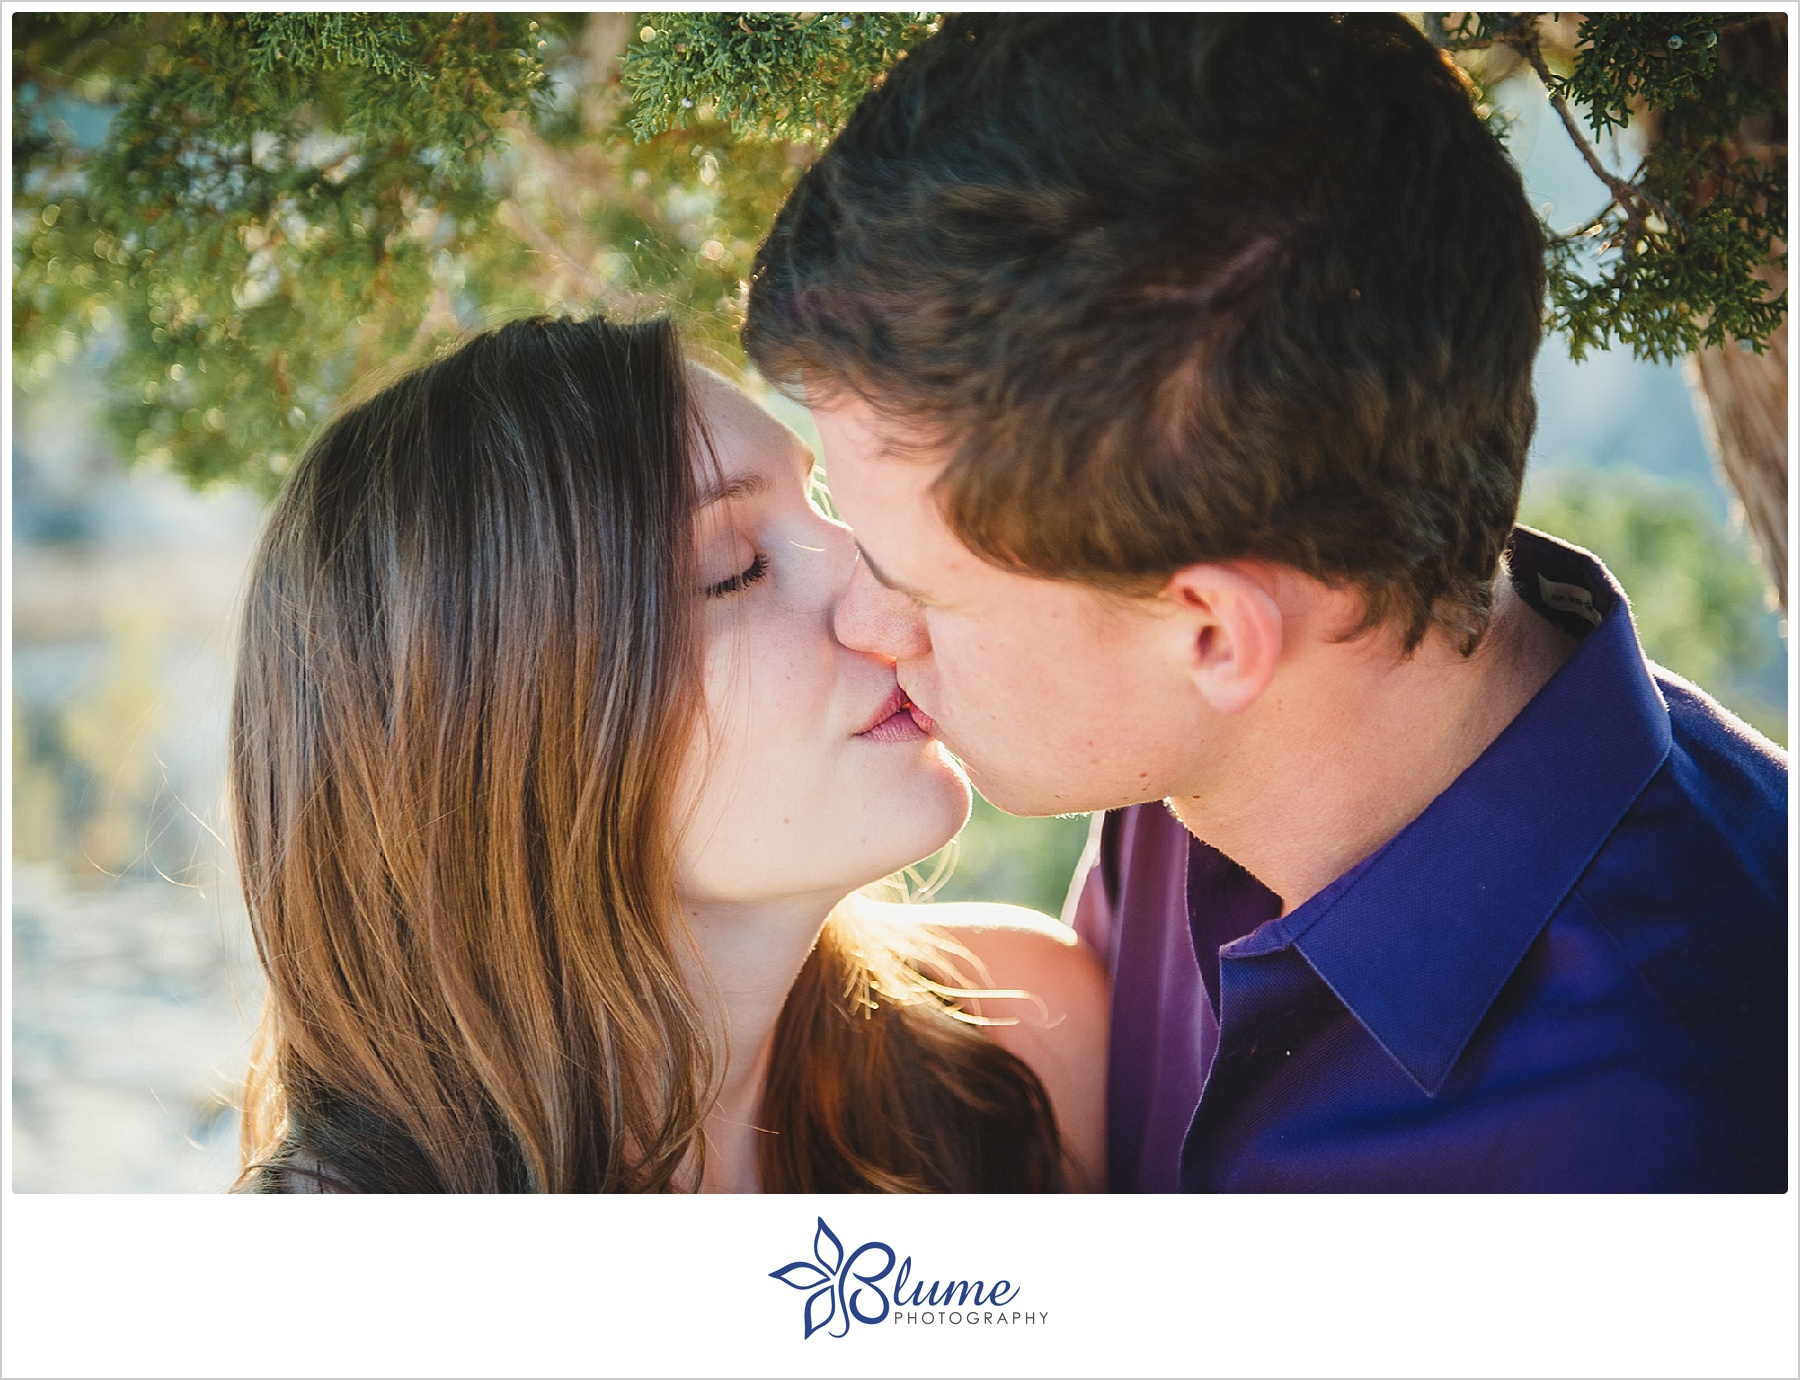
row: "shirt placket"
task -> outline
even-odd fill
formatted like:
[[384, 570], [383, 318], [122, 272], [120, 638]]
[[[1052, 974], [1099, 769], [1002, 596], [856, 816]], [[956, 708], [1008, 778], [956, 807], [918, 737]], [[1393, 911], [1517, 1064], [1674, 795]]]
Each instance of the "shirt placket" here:
[[[1184, 1191], [1214, 1191], [1255, 1186], [1238, 1181], [1253, 1166], [1244, 1160], [1251, 1146], [1238, 1132], [1253, 1126], [1259, 1138], [1280, 1134], [1281, 1071], [1294, 1051], [1333, 1021], [1342, 1008], [1297, 952], [1290, 947], [1268, 952], [1233, 954], [1229, 948], [1221, 953], [1218, 1020], [1209, 1008], [1202, 1016], [1202, 1057], [1205, 1074], [1199, 1102], [1183, 1148], [1181, 1181]], [[1243, 1116], [1253, 1098], [1256, 1104], [1254, 1116]]]

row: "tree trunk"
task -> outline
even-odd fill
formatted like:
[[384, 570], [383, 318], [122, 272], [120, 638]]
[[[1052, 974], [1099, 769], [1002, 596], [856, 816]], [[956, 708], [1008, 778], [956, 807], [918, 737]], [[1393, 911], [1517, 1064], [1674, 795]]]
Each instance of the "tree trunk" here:
[[1783, 612], [1788, 608], [1787, 569], [1787, 323], [1785, 319], [1761, 356], [1736, 346], [1702, 351], [1691, 357], [1690, 379], [1695, 385], [1696, 409], [1716, 460], [1741, 502], [1746, 527], [1774, 584]]
[[[1722, 349], [1705, 349], [1692, 357], [1689, 376], [1694, 385], [1696, 409], [1718, 464], [1741, 501], [1746, 526], [1774, 585], [1783, 612], [1788, 608], [1787, 553], [1787, 323], [1785, 318], [1761, 356], [1733, 343]], [[1719, 66], [1781, 93], [1787, 91], [1785, 12], [1757, 15], [1752, 23], [1721, 33]], [[1747, 156], [1766, 163], [1786, 162], [1785, 106], [1779, 113], [1746, 121], [1724, 152], [1731, 159]], [[1785, 290], [1787, 273], [1771, 264], [1761, 275], [1777, 293]]]

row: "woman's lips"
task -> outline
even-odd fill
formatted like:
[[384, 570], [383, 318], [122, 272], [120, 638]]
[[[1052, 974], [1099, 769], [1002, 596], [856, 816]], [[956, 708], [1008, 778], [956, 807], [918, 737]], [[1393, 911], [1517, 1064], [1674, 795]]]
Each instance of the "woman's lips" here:
[[898, 742], [921, 741], [928, 734], [912, 716], [910, 700], [897, 685], [865, 727], [854, 736], [879, 742]]
[[916, 705], [909, 702], [906, 710], [916, 725], [925, 735], [933, 737], [938, 736], [936, 723]]
[[928, 735], [918, 724], [904, 707], [859, 736], [878, 742], [913, 742], [926, 740]]

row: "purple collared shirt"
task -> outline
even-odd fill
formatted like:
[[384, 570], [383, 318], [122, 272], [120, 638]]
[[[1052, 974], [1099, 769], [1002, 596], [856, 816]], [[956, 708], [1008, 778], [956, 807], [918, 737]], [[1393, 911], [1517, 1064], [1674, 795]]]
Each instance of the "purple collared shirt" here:
[[1578, 649], [1488, 749], [1393, 840], [1284, 918], [1276, 897], [1230, 859], [1189, 835], [1160, 803], [1108, 813], [1070, 896], [1076, 927], [1108, 964], [1113, 984], [1108, 1104], [1109, 1177], [1114, 1191], [1784, 1191], [1786, 1186], [1787, 770], [1785, 756], [1693, 687], [1644, 661], [1622, 592], [1594, 557], [1525, 528], [1511, 545], [1512, 582], [1534, 610], [1582, 639]]

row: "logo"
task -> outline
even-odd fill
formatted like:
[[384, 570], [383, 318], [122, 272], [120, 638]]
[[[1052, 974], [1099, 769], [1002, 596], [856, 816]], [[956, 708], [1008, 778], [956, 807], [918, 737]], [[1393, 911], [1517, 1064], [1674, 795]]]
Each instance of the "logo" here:
[[1008, 1308], [1020, 1295], [1020, 1286], [1001, 1278], [990, 1286], [981, 1280], [926, 1281], [913, 1279], [913, 1257], [899, 1259], [893, 1247], [881, 1241], [867, 1241], [849, 1253], [821, 1215], [814, 1234], [812, 1260], [796, 1260], [769, 1273], [771, 1278], [807, 1295], [802, 1312], [803, 1340], [821, 1331], [834, 1338], [846, 1337], [854, 1321], [869, 1325], [889, 1322], [912, 1325], [1035, 1325], [1047, 1321], [1047, 1312]]

